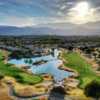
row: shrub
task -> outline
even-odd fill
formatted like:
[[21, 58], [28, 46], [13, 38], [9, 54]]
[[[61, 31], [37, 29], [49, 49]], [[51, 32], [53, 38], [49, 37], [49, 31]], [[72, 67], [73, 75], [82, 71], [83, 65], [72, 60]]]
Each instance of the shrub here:
[[89, 96], [97, 99], [98, 100], [100, 96], [100, 82], [93, 80], [95, 81], [93, 81], [86, 86], [85, 88], [85, 92], [86, 96]]

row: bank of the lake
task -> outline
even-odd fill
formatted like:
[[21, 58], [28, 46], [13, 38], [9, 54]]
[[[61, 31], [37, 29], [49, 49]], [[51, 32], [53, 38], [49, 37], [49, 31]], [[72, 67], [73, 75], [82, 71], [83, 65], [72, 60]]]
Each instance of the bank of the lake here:
[[40, 75], [33, 75], [26, 72], [17, 67], [16, 67], [12, 64], [5, 64], [3, 60], [3, 55], [4, 55], [2, 50], [0, 50], [0, 75], [5, 76], [9, 76], [13, 77], [19, 82], [25, 84], [36, 84], [40, 82], [42, 82], [43, 79], [42, 78]]

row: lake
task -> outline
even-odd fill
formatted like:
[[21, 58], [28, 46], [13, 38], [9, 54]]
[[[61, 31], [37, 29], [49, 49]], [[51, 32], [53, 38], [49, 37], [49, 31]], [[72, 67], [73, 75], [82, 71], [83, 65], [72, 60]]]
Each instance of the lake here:
[[29, 58], [33, 61], [31, 62], [34, 63], [38, 61], [45, 60], [43, 61], [47, 61], [47, 62], [43, 64], [35, 65], [27, 63], [25, 63], [26, 58], [21, 59], [17, 60], [18, 59], [12, 59], [7, 62], [12, 64], [19, 65], [23, 65], [30, 66], [29, 69], [30, 71], [31, 69], [32, 73], [37, 74], [43, 74], [47, 73], [52, 75], [53, 76], [55, 81], [62, 81], [63, 79], [68, 77], [72, 75], [74, 73], [66, 71], [62, 70], [61, 70], [58, 68], [60, 64], [61, 65], [63, 63], [61, 59], [60, 61], [58, 58], [59, 52], [56, 48], [54, 51], [54, 55], [49, 55], [38, 57]]

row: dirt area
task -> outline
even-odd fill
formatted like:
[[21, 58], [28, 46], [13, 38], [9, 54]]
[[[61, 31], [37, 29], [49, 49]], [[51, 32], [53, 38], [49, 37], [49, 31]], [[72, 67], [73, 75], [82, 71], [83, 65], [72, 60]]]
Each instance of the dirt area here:
[[69, 92], [69, 96], [73, 99], [71, 100], [92, 100], [92, 98], [86, 97], [84, 94], [83, 90], [79, 89], [80, 88], [76, 88], [74, 89]]
[[2, 83], [0, 83], [0, 100], [15, 100], [13, 98], [8, 95], [8, 90], [9, 92], [8, 87], [6, 84]]
[[[8, 93], [8, 89], [7, 91], [8, 88], [6, 84], [10, 85], [12, 88], [12, 90], [13, 88], [17, 96], [26, 97], [30, 97], [36, 95], [40, 95], [46, 93], [50, 91], [50, 88], [52, 88], [53, 82], [51, 81], [46, 81], [46, 80], [38, 84], [34, 85], [24, 85], [16, 82], [16, 80], [14, 78], [6, 76], [6, 78], [5, 76], [3, 80], [2, 78], [2, 83], [5, 83], [6, 88], [5, 89], [6, 93]], [[1, 87], [0, 87], [1, 90], [3, 88]], [[3, 98], [2, 100], [4, 100]]]

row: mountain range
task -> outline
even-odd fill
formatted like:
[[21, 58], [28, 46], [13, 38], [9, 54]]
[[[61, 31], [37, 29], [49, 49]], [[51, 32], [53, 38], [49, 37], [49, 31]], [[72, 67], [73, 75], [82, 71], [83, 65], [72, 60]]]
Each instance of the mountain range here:
[[54, 23], [56, 24], [51, 25], [53, 24], [49, 25], [37, 26], [24, 27], [10, 26], [2, 26], [1, 24], [0, 29], [0, 35], [12, 35], [16, 36], [25, 35], [100, 35], [100, 29], [99, 27], [95, 27], [95, 25], [91, 23], [92, 24], [87, 25], [89, 24], [83, 25], [85, 26], [81, 26], [66, 24], [61, 23], [63, 24], [58, 24]]

